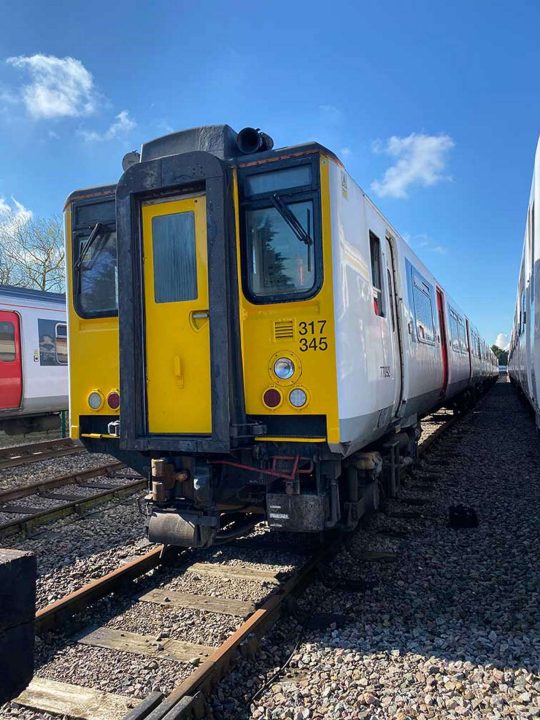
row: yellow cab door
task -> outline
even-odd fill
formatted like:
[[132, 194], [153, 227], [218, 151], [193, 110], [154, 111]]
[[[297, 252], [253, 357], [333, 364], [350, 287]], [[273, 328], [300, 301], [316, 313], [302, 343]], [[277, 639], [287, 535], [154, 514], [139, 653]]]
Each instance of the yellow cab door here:
[[146, 378], [148, 431], [152, 433], [179, 434], [210, 434], [212, 429], [208, 273], [205, 195], [164, 201], [150, 201], [142, 206], [144, 269]]

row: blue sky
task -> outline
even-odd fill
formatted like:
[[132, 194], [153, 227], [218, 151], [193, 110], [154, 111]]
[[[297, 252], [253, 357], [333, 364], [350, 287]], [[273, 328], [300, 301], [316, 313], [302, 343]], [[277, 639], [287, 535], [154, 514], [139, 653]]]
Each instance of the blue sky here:
[[499, 332], [510, 332], [534, 151], [540, 128], [540, 3], [535, 0], [380, 0], [349, 2], [205, 2], [116, 0], [107, 2], [3, 0], [0, 31], [0, 217], [28, 211], [37, 216], [61, 212], [64, 199], [74, 189], [118, 180], [123, 154], [148, 139], [183, 127], [224, 122], [238, 129], [250, 124], [267, 130], [279, 146], [316, 139], [336, 152], [357, 180], [476, 323], [491, 343]]

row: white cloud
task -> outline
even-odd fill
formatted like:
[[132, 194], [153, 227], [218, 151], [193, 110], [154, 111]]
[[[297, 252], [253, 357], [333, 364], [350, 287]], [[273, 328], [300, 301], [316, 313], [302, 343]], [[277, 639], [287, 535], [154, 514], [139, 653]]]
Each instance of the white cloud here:
[[441, 255], [447, 254], [447, 246], [432, 240], [427, 234], [423, 233], [412, 235], [405, 233], [404, 238], [409, 245], [420, 252], [421, 251], [426, 251]]
[[350, 156], [352, 152], [350, 147], [346, 146], [344, 147], [342, 147], [339, 152], [340, 152], [341, 157], [345, 158]]
[[331, 124], [339, 124], [343, 121], [344, 117], [344, 113], [337, 107], [333, 105], [329, 104], [319, 105], [319, 112], [321, 117], [324, 122]]
[[11, 204], [0, 196], [0, 236], [3, 234], [11, 234], [17, 227], [26, 223], [32, 218], [32, 212], [14, 198], [12, 198]]
[[28, 72], [29, 82], [21, 87], [19, 93], [29, 114], [35, 118], [44, 118], [77, 117], [92, 114], [97, 108], [97, 96], [92, 75], [79, 60], [71, 57], [61, 58], [39, 54], [29, 56], [9, 57], [6, 62], [17, 69]]
[[509, 348], [509, 343], [507, 335], [503, 333], [499, 333], [497, 336], [494, 344], [502, 350], [508, 350]]
[[94, 131], [80, 131], [80, 134], [88, 141], [109, 141], [123, 138], [136, 127], [136, 123], [129, 115], [128, 111], [123, 110], [116, 116], [114, 121], [107, 130], [102, 133]]
[[377, 141], [373, 146], [373, 152], [382, 153], [395, 158], [396, 162], [384, 173], [382, 180], [376, 180], [371, 184], [371, 188], [377, 195], [398, 198], [407, 198], [409, 188], [415, 185], [430, 186], [449, 178], [443, 174], [445, 167], [447, 153], [455, 144], [449, 135], [427, 135], [413, 133], [406, 137], [391, 136], [386, 142]]

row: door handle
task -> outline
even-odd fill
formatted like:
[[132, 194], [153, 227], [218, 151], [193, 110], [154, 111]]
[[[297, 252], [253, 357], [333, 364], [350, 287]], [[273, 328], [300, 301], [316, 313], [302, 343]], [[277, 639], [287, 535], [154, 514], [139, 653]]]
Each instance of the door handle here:
[[182, 362], [180, 356], [176, 355], [174, 357], [174, 374], [176, 378], [179, 387], [184, 387], [184, 378], [182, 368]]
[[209, 318], [209, 310], [201, 310], [197, 311], [192, 311], [189, 317], [190, 323], [194, 331], [198, 331], [205, 325]]

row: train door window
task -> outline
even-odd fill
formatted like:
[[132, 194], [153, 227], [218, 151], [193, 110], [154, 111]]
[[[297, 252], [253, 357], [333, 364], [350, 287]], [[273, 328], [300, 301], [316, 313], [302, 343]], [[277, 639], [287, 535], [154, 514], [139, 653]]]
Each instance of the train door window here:
[[57, 323], [55, 327], [55, 348], [57, 365], [65, 365], [68, 363], [67, 340], [67, 327], [65, 323]]
[[394, 295], [392, 279], [392, 275], [390, 270], [388, 267], [387, 270], [388, 290], [389, 296], [390, 312], [391, 316], [392, 328], [392, 332], [394, 332], [396, 327], [395, 322]]
[[370, 241], [371, 272], [373, 289], [373, 306], [376, 315], [384, 317], [382, 276], [382, 263], [380, 239], [370, 231], [369, 235]]
[[0, 362], [13, 362], [16, 358], [15, 326], [10, 322], [0, 322]]
[[415, 272], [413, 272], [413, 298], [416, 326], [417, 339], [421, 342], [435, 344], [435, 330], [433, 316], [432, 287]]
[[156, 303], [161, 303], [194, 300], [198, 297], [197, 278], [195, 224], [194, 213], [190, 211], [154, 217], [152, 223], [153, 256], [154, 270], [154, 291]]

